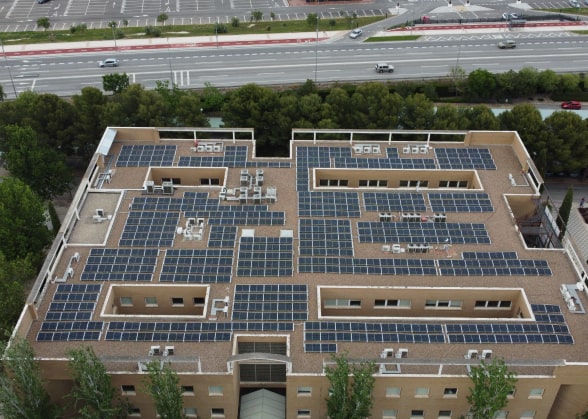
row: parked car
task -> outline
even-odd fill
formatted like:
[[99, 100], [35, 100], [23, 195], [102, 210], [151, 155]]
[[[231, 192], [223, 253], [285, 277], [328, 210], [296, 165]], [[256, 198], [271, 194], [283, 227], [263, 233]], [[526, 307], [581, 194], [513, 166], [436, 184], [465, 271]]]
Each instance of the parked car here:
[[109, 58], [102, 61], [99, 63], [99, 67], [116, 67], [119, 65], [119, 61], [115, 58]]
[[569, 0], [569, 4], [573, 7], [578, 8], [580, 7], [580, 5], [578, 1], [579, 0]]
[[39, 4], [43, 4], [49, 2], [49, 0], [37, 0], [38, 5]]
[[564, 109], [571, 109], [578, 110], [582, 107], [580, 102], [578, 101], [566, 101], [562, 103], [561, 106]]
[[497, 46], [501, 49], [507, 49], [516, 48], [516, 43], [514, 40], [508, 39], [506, 40], [500, 41]]
[[503, 13], [502, 15], [502, 19], [505, 20], [516, 20], [521, 18], [521, 16], [519, 14], [515, 13]]
[[363, 32], [362, 29], [361, 29], [357, 28], [359, 29], [355, 29], [350, 33], [349, 37], [352, 39], [355, 39], [359, 37]]

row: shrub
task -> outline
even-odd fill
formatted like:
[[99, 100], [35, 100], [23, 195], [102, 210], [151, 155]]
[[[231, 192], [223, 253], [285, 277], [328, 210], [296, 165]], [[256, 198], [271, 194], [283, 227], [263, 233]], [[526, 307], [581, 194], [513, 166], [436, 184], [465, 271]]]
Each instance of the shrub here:
[[238, 28], [240, 25], [240, 21], [238, 17], [233, 17], [231, 20], [231, 26]]
[[215, 33], [221, 34], [219, 33], [228, 33], [228, 27], [225, 25], [221, 23], [217, 23], [214, 25]]
[[161, 32], [159, 28], [154, 27], [151, 25], [149, 25], [145, 27], [145, 34], [148, 36], [155, 37], [159, 37], [161, 36]]

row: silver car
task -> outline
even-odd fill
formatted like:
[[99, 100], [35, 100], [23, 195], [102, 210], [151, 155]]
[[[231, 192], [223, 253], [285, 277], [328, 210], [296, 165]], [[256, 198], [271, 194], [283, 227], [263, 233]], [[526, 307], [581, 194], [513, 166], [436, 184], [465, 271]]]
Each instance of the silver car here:
[[119, 63], [119, 61], [115, 58], [109, 58], [104, 60], [99, 63], [99, 67], [118, 67]]

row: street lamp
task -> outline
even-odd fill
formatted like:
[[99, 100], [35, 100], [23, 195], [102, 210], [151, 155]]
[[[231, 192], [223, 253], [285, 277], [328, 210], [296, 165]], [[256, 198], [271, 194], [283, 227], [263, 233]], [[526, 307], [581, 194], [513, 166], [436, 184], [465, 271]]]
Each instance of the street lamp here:
[[316, 25], [316, 33], [315, 52], [315, 84], [317, 83], [318, 63], [318, 52], [319, 32], [319, 24], [320, 18], [317, 14]]

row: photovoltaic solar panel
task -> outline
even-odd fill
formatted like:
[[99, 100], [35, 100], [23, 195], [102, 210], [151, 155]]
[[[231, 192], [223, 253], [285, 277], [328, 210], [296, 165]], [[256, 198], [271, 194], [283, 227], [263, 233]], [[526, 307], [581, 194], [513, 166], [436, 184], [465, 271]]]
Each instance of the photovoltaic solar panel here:
[[496, 170], [496, 167], [489, 149], [487, 148], [475, 148], [471, 147], [463, 148], [449, 148], [435, 147], [434, 150], [440, 169], [459, 170], [469, 169], [484, 170]]
[[237, 276], [292, 276], [293, 272], [293, 239], [290, 237], [241, 237], [238, 248], [237, 271]]
[[305, 191], [300, 191], [298, 194], [298, 217], [360, 217], [361, 213], [359, 203], [359, 194], [355, 192], [327, 192]]
[[231, 318], [235, 321], [303, 321], [308, 319], [308, 293], [306, 285], [280, 284], [239, 284], [236, 286]]
[[233, 249], [168, 249], [165, 256], [160, 277], [160, 282], [189, 283], [219, 283], [230, 282], [232, 274]]
[[477, 192], [455, 192], [439, 193], [429, 192], [428, 197], [432, 211], [443, 213], [451, 213], [460, 212], [469, 213], [492, 212], [495, 210], [494, 209], [489, 196], [487, 193]]
[[163, 166], [171, 166], [174, 160], [177, 148], [175, 145], [123, 145], [117, 159], [116, 166], [121, 167]]

